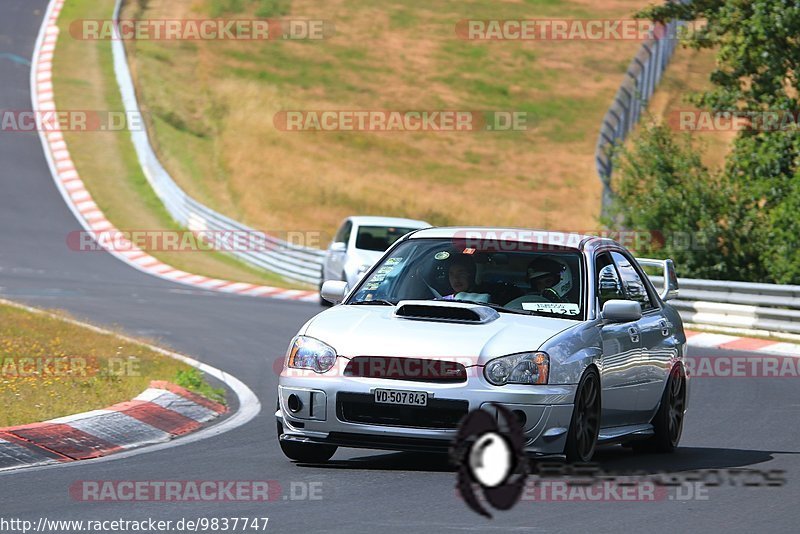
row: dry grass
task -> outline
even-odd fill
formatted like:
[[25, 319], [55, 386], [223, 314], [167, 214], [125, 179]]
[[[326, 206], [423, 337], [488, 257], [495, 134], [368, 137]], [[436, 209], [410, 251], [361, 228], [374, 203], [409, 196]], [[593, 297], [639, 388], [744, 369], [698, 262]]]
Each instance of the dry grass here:
[[[31, 423], [105, 407], [132, 399], [148, 387], [151, 380], [169, 380], [175, 382], [180, 372], [192, 372], [192, 367], [157, 353], [142, 345], [122, 340], [114, 335], [98, 333], [47, 315], [35, 313], [0, 303], [0, 403], [4, 407], [0, 414], [0, 427]], [[202, 386], [200, 393], [207, 392], [207, 386]]]
[[[715, 65], [715, 50], [704, 49], [699, 51], [687, 48], [678, 48], [670, 65], [649, 106], [649, 110], [652, 120], [659, 122], [668, 122], [675, 112], [697, 110], [693, 105], [687, 103], [686, 96], [691, 93], [708, 90], [712, 88], [709, 76]], [[721, 167], [736, 135], [735, 131], [694, 131], [690, 134], [698, 141], [704, 150], [703, 159], [705, 164], [713, 168]]]
[[[485, 0], [328, 1], [292, 0], [288, 17], [333, 20], [337, 35], [317, 42], [259, 41], [128, 42], [137, 87], [160, 155], [173, 176], [189, 193], [218, 210], [266, 231], [313, 230], [331, 233], [342, 217], [355, 213], [405, 216], [425, 219], [434, 224], [483, 224], [586, 230], [596, 228], [600, 193], [593, 158], [598, 126], [639, 43], [632, 41], [572, 42], [466, 42], [455, 37], [454, 24], [463, 18], [627, 18], [647, 1], [544, 0], [533, 2]], [[527, 111], [529, 130], [524, 132], [438, 133], [321, 133], [277, 131], [271, 120], [276, 112], [288, 109], [466, 109]], [[263, 2], [255, 0], [148, 0], [145, 5], [129, 1], [124, 18], [195, 18], [211, 16], [253, 17]]]
[[[148, 184], [140, 168], [127, 132], [65, 132], [66, 142], [80, 175], [94, 199], [112, 223], [120, 230], [177, 230], [178, 226], [170, 217]], [[59, 23], [61, 31], [54, 62], [54, 82], [57, 105], [60, 110], [81, 110], [118, 111], [122, 109], [118, 88], [114, 76], [110, 45], [108, 41], [75, 40], [70, 36], [69, 27], [72, 21], [78, 19], [103, 19], [111, 16], [114, 0], [73, 0], [65, 4]], [[247, 266], [228, 256], [219, 253], [197, 252], [165, 252], [149, 250], [152, 255], [177, 268], [202, 275], [247, 282], [292, 287], [296, 285], [272, 274]]]

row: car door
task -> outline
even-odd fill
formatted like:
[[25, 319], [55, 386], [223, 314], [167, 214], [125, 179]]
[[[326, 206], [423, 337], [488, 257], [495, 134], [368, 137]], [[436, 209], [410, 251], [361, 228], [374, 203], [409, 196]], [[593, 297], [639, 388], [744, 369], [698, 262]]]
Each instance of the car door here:
[[670, 334], [664, 317], [657, 301], [643, 281], [644, 273], [639, 270], [634, 260], [627, 253], [612, 251], [611, 255], [618, 269], [627, 298], [639, 302], [642, 309], [642, 318], [636, 322], [642, 344], [642, 357], [636, 366], [637, 400], [637, 422], [649, 423], [660, 400], [665, 383], [667, 368], [671, 359], [669, 351], [665, 350], [664, 341]]
[[325, 280], [346, 280], [343, 276], [343, 271], [347, 256], [348, 243], [349, 243], [353, 225], [352, 221], [348, 219], [345, 221], [337, 232], [327, 251], [324, 268], [324, 276]]
[[[609, 323], [601, 326], [602, 361], [601, 379], [602, 391], [602, 427], [611, 427], [629, 425], [638, 422], [636, 415], [639, 373], [638, 366], [642, 357], [641, 338], [635, 321], [626, 323]], [[608, 253], [602, 253], [597, 256], [595, 264], [596, 282], [596, 293], [598, 300], [598, 310], [602, 310], [603, 304], [610, 299], [626, 299], [621, 279], [613, 260]]]

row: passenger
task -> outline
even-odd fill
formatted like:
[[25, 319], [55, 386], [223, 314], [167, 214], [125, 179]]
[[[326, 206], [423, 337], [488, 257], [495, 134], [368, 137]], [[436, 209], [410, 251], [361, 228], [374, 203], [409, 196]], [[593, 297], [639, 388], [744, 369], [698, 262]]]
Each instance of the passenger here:
[[565, 298], [572, 286], [572, 279], [571, 274], [567, 265], [559, 261], [548, 258], [539, 258], [530, 262], [527, 268], [527, 277], [533, 293], [555, 303], [566, 302]]

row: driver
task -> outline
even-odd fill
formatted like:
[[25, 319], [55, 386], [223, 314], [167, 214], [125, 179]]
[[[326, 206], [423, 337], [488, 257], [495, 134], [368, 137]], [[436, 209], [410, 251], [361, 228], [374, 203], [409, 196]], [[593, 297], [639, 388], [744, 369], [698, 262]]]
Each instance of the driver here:
[[451, 261], [448, 270], [448, 280], [452, 289], [452, 294], [442, 297], [449, 300], [454, 299], [456, 294], [464, 292], [470, 292], [475, 290], [476, 268], [475, 262], [470, 256], [462, 255], [457, 255]]
[[568, 266], [560, 261], [549, 258], [537, 258], [530, 262], [527, 268], [527, 277], [533, 293], [538, 295], [552, 302], [557, 303], [566, 302], [565, 298], [572, 286], [572, 278]]

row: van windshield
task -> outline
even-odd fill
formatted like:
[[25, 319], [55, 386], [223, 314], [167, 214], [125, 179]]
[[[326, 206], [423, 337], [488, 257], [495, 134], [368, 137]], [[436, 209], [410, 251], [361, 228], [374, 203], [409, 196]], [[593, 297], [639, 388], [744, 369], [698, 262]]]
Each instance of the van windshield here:
[[385, 227], [381, 226], [360, 226], [357, 233], [355, 246], [357, 249], [382, 252], [388, 249], [392, 244], [403, 236], [412, 231], [417, 230], [415, 228]]

